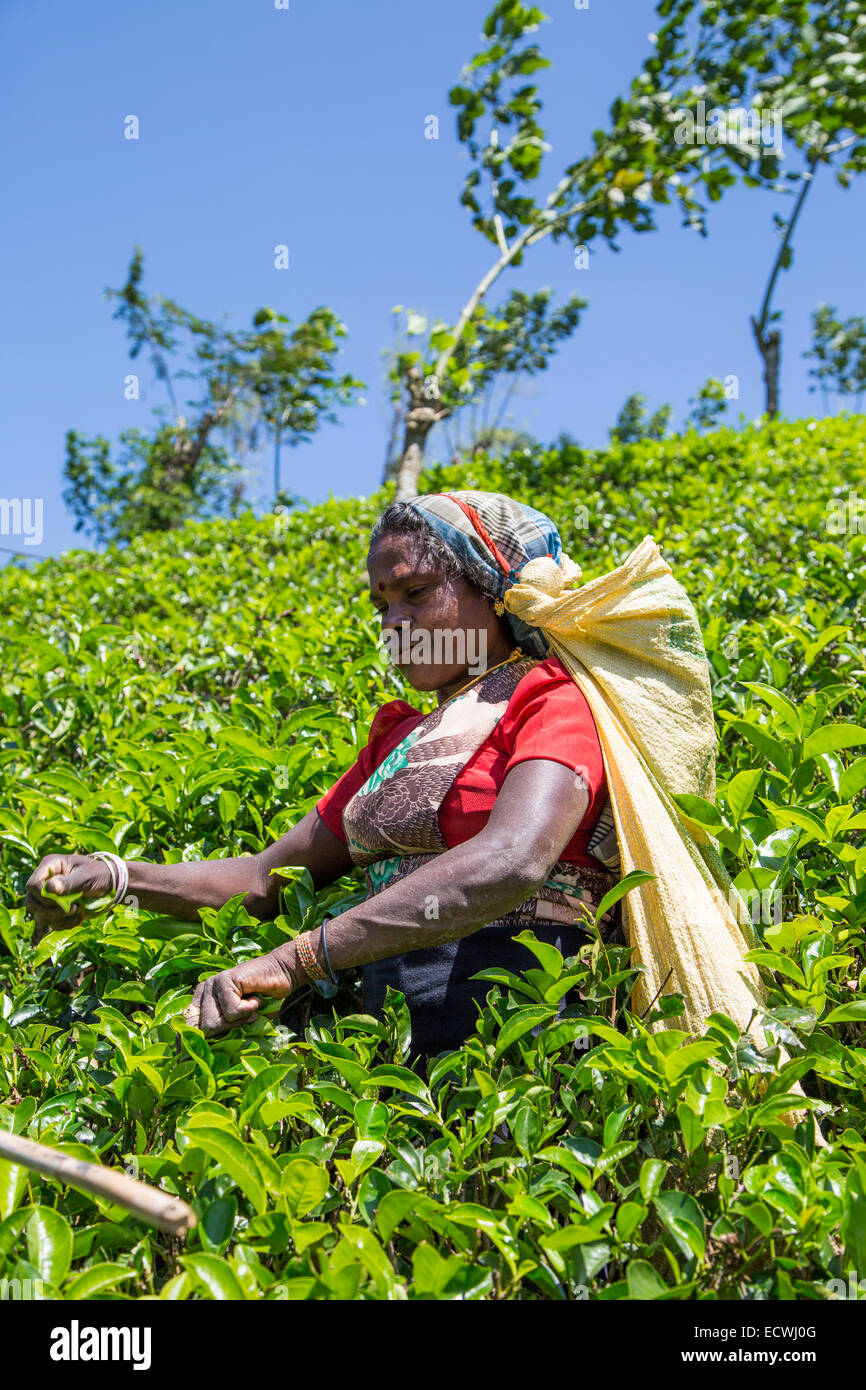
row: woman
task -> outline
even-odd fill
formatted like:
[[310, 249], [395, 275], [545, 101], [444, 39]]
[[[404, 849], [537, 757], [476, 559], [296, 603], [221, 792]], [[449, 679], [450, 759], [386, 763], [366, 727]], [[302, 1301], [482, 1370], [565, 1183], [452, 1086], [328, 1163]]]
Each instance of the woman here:
[[[306, 866], [318, 890], [360, 865], [370, 896], [320, 928], [198, 984], [188, 1018], [210, 1035], [255, 1018], [262, 996], [284, 997], [343, 968], [363, 966], [366, 1010], [379, 1012], [389, 985], [404, 992], [412, 1021], [412, 1054], [422, 1059], [461, 1044], [470, 1034], [490, 984], [470, 978], [490, 965], [520, 972], [537, 961], [512, 938], [526, 927], [570, 956], [589, 938], [579, 923], [591, 920], [619, 865], [601, 748], [587, 701], [558, 659], [549, 656], [544, 634], [505, 612], [502, 597], [531, 558], [562, 556], [559, 532], [546, 515], [497, 493], [460, 492], [427, 496], [388, 507], [373, 531], [368, 558], [370, 596], [401, 672], [417, 691], [436, 691], [438, 707], [425, 716], [401, 699], [382, 705], [373, 721], [367, 745], [353, 765], [298, 824], [258, 856], [169, 865], [76, 855], [49, 854], [28, 881], [28, 905], [39, 925], [55, 925], [60, 917], [40, 893], [134, 894], [142, 908], [196, 920], [199, 907], [216, 907], [243, 891], [248, 911], [264, 920], [278, 912], [279, 881], [270, 870], [285, 865]], [[609, 940], [619, 920], [616, 911], [602, 919], [602, 935]]]

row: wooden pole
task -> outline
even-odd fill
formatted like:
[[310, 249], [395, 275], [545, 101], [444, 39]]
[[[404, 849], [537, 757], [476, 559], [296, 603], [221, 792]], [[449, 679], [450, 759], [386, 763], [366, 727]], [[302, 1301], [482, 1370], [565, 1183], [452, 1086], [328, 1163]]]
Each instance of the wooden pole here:
[[141, 1220], [173, 1235], [182, 1235], [198, 1223], [195, 1212], [181, 1199], [148, 1184], [131, 1178], [116, 1170], [74, 1157], [22, 1136], [0, 1131], [0, 1157], [124, 1207]]

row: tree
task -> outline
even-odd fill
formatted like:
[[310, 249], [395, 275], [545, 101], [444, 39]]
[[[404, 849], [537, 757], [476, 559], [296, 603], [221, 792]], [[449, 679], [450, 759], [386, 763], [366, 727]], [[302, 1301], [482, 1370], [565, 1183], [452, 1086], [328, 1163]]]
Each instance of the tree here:
[[[781, 314], [772, 307], [779, 274], [792, 264], [794, 234], [808, 195], [821, 166], [834, 167], [838, 184], [847, 187], [853, 174], [866, 168], [866, 64], [863, 59], [866, 19], [865, 0], [716, 0], [712, 0], [697, 9], [691, 0], [667, 0], [658, 8], [667, 18], [665, 33], [677, 33], [682, 43], [664, 72], [668, 81], [690, 73], [703, 85], [692, 90], [703, 99], [703, 139], [707, 146], [724, 144], [731, 160], [745, 171], [744, 182], [751, 187], [763, 184], [795, 198], [788, 217], [773, 214], [780, 239], [758, 312], [751, 319], [753, 335], [763, 363], [766, 414], [775, 417], [780, 404]], [[780, 175], [785, 139], [792, 143], [802, 159], [802, 168]]]
[[651, 417], [647, 418], [646, 409], [646, 397], [640, 393], [632, 393], [625, 401], [620, 411], [615, 426], [609, 430], [611, 440], [624, 444], [637, 442], [644, 439], [659, 440], [665, 437], [673, 412], [672, 407], [668, 404], [661, 406]]
[[274, 440], [274, 497], [281, 495], [281, 444], [286, 441], [291, 448], [309, 440], [323, 422], [337, 423], [336, 405], [350, 403], [363, 384], [348, 375], [334, 379], [332, 359], [338, 350], [338, 340], [346, 335], [345, 328], [328, 308], [318, 307], [288, 334], [275, 325], [288, 325], [288, 318], [269, 309], [261, 309], [254, 315], [253, 324], [260, 331], [254, 344], [252, 386], [264, 421]]
[[[496, 311], [480, 303], [455, 350], [450, 373], [439, 389], [437, 404], [444, 427], [448, 452], [453, 459], [472, 452], [490, 452], [495, 441], [505, 442], [503, 428], [507, 410], [519, 382], [546, 369], [558, 344], [574, 332], [587, 301], [574, 294], [559, 308], [551, 307], [552, 291], [544, 288], [531, 295], [516, 289]], [[389, 385], [394, 414], [383, 479], [388, 482], [395, 474], [399, 461], [397, 449], [403, 390], [411, 370], [430, 357], [448, 336], [448, 327], [440, 321], [429, 328], [426, 316], [398, 307], [394, 312], [397, 319], [397, 340], [390, 356]], [[421, 409], [432, 386], [429, 379], [422, 380]]]
[[[88, 440], [72, 429], [67, 433], [64, 500], [76, 516], [76, 530], [86, 529], [99, 541], [126, 540], [143, 531], [170, 529], [193, 517], [238, 510], [243, 498], [243, 456], [271, 436], [275, 446], [274, 495], [280, 494], [279, 449], [283, 438], [293, 445], [310, 438], [322, 423], [337, 421], [337, 406], [350, 402], [359, 384], [350, 375], [336, 376], [333, 363], [347, 330], [331, 310], [321, 306], [289, 332], [288, 319], [267, 308], [254, 314], [252, 330], [234, 331], [196, 316], [163, 296], [146, 297], [142, 291], [143, 255], [136, 248], [123, 289], [105, 291], [118, 305], [114, 317], [125, 324], [132, 360], [145, 353], [155, 376], [165, 387], [168, 405], [154, 408], [155, 427], [149, 433], [133, 428], [120, 433], [118, 458], [112, 458], [112, 445], [102, 435]], [[178, 402], [179, 383], [192, 382], [190, 399]]]
[[866, 388], [866, 320], [863, 316], [851, 317], [843, 322], [837, 318], [835, 308], [822, 302], [812, 314], [812, 348], [803, 354], [805, 359], [815, 359], [816, 365], [808, 371], [815, 384], [809, 387], [810, 391], [821, 390], [825, 413], [829, 412], [829, 391], [832, 386], [841, 398], [852, 395], [856, 396], [855, 409], [859, 412], [862, 394]]
[[689, 423], [697, 430], [717, 428], [727, 408], [727, 398], [723, 382], [717, 378], [709, 378], [694, 396], [689, 399], [689, 404], [694, 407], [688, 418]]
[[[429, 359], [406, 370], [402, 442], [397, 470], [397, 497], [414, 494], [430, 429], [449, 413], [449, 380], [456, 370], [458, 348], [476, 318], [476, 311], [504, 270], [521, 265], [526, 252], [546, 237], [570, 242], [577, 257], [598, 236], [614, 251], [622, 228], [643, 232], [656, 229], [653, 205], [678, 203], [686, 224], [705, 235], [704, 209], [695, 195], [702, 186], [712, 202], [737, 180], [730, 163], [744, 167], [754, 182], [763, 185], [777, 172], [743, 151], [739, 137], [720, 139], [711, 150], [677, 136], [684, 102], [695, 95], [689, 77], [702, 53], [692, 54], [687, 38], [688, 24], [704, 27], [700, 0], [660, 0], [658, 14], [671, 17], [652, 39], [653, 49], [626, 97], [614, 100], [606, 127], [594, 130], [583, 153], [561, 173], [542, 202], [534, 197], [532, 186], [542, 172], [547, 147], [539, 118], [543, 104], [528, 77], [549, 65], [534, 42], [524, 42], [546, 17], [540, 9], [511, 0], [498, 0], [484, 22], [485, 47], [473, 57], [449, 99], [458, 110], [457, 133], [471, 160], [461, 199], [472, 215], [473, 226], [496, 248], [496, 256], [471, 293], [452, 328], [441, 333]], [[716, 76], [706, 69], [702, 90], [712, 100], [726, 96], [732, 83], [727, 67]], [[749, 75], [764, 72], [765, 48], [758, 44], [752, 53], [737, 53], [738, 64]], [[485, 139], [477, 134], [482, 122], [489, 132]]]

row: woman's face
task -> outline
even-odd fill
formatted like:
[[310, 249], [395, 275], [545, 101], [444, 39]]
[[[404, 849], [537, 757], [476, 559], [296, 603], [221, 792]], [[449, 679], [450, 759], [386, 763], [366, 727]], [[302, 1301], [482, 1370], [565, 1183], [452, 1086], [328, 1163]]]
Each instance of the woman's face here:
[[414, 538], [401, 534], [382, 537], [370, 551], [367, 558], [371, 601], [382, 617], [382, 638], [396, 666], [417, 691], [437, 690], [443, 699], [487, 668], [507, 658], [515, 644], [506, 620], [495, 615], [492, 600], [481, 595], [461, 579], [455, 579], [420, 559], [420, 550]]

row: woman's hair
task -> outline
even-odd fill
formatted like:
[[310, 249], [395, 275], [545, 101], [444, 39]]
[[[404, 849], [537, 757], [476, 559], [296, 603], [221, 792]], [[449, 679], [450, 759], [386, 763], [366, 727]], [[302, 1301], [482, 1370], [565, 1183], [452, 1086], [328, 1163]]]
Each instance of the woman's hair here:
[[385, 536], [398, 535], [410, 536], [415, 542], [417, 552], [422, 563], [437, 567], [451, 578], [461, 579], [478, 592], [491, 599], [495, 597], [490, 588], [489, 580], [483, 565], [465, 561], [456, 555], [417, 509], [410, 502], [395, 502], [384, 511], [374, 526], [370, 540], [370, 549]]

